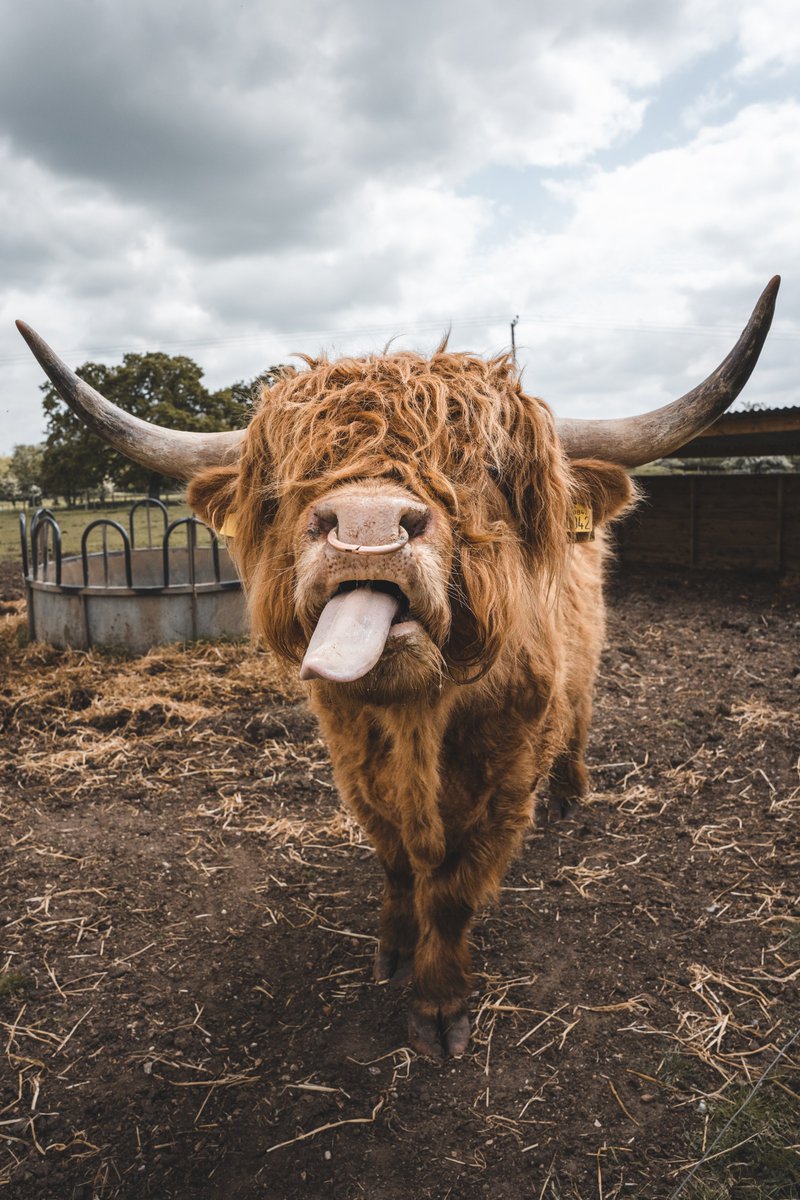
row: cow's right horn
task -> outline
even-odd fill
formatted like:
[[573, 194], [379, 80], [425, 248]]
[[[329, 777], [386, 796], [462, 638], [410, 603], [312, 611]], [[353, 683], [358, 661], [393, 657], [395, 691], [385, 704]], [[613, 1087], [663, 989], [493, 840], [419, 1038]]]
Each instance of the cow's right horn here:
[[740, 338], [725, 360], [706, 380], [678, 399], [660, 408], [634, 416], [614, 419], [557, 419], [556, 425], [564, 452], [571, 458], [599, 458], [631, 468], [662, 458], [676, 451], [709, 426], [729, 407], [746, 383], [757, 361], [771, 324], [780, 280], [776, 275], [764, 290]]
[[38, 361], [66, 403], [92, 430], [119, 452], [148, 469], [175, 479], [188, 480], [206, 467], [224, 465], [237, 459], [245, 430], [205, 433], [172, 430], [145, 421], [123, 411], [82, 380], [63, 362], [37, 333], [22, 321], [16, 321], [17, 327]]

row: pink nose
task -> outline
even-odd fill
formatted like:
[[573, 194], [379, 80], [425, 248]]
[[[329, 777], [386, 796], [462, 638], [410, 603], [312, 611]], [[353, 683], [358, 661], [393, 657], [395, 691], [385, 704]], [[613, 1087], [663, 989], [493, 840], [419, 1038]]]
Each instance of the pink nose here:
[[424, 531], [430, 512], [424, 504], [403, 497], [385, 496], [349, 495], [344, 492], [315, 507], [314, 518], [320, 532], [327, 533], [331, 544], [335, 549], [357, 551], [364, 553], [387, 553], [402, 548], [409, 540], [419, 536]]

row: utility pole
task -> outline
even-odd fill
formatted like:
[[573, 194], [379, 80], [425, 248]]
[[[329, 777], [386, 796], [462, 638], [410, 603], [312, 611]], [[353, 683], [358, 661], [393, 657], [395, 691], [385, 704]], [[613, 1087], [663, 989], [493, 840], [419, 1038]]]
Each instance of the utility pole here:
[[516, 315], [510, 323], [512, 359], [516, 365], [516, 362], [515, 328], [519, 321], [519, 315]]

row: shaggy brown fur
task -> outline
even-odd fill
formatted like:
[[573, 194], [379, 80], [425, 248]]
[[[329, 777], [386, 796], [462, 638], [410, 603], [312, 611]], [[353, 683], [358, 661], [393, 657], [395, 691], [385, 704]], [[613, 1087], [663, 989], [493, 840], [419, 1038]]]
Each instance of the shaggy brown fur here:
[[[467, 931], [473, 913], [494, 896], [530, 819], [532, 786], [550, 773], [553, 810], [561, 812], [586, 791], [583, 755], [591, 708], [591, 692], [603, 636], [602, 565], [606, 550], [602, 528], [593, 543], [573, 544], [566, 531], [573, 502], [590, 502], [597, 526], [616, 515], [632, 500], [631, 484], [621, 468], [597, 461], [567, 462], [561, 454], [548, 407], [524, 393], [507, 356], [488, 361], [440, 349], [430, 360], [408, 353], [333, 362], [307, 360], [308, 370], [289, 374], [264, 393], [237, 466], [210, 470], [191, 483], [190, 502], [216, 528], [235, 512], [234, 552], [249, 596], [254, 628], [280, 655], [299, 662], [325, 601], [344, 578], [381, 578], [407, 586], [419, 632], [390, 640], [376, 667], [355, 683], [312, 682], [309, 696], [327, 737], [339, 790], [372, 841], [387, 875], [376, 976], [403, 978], [413, 968], [411, 1040], [421, 1051], [463, 1053], [469, 1035], [465, 1001], [471, 988]], [[317, 505], [364, 494], [377, 507], [401, 496], [423, 502], [431, 512], [428, 529], [403, 550], [404, 575], [388, 561], [368, 568], [332, 557], [320, 536]]]

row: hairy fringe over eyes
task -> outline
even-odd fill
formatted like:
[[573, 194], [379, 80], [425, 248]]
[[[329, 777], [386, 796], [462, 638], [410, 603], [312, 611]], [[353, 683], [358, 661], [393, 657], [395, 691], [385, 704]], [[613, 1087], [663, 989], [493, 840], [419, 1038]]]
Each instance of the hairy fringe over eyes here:
[[559, 577], [568, 548], [564, 534], [572, 486], [569, 468], [559, 453], [551, 413], [544, 403], [523, 393], [515, 366], [507, 354], [489, 360], [439, 349], [430, 359], [410, 352], [335, 361], [305, 358], [308, 370], [289, 370], [274, 386], [264, 389], [236, 469], [216, 468], [193, 483], [192, 504], [206, 491], [214, 493], [210, 517], [218, 529], [227, 511], [236, 511], [236, 555], [250, 588], [254, 615], [271, 614], [260, 630], [274, 649], [295, 659], [303, 652], [303, 638], [293, 615], [291, 532], [304, 508], [336, 485], [352, 479], [391, 478], [446, 513], [454, 534], [456, 561], [453, 584], [454, 626], [447, 657], [452, 664], [485, 670], [514, 630], [515, 614], [533, 586], [549, 585]]

